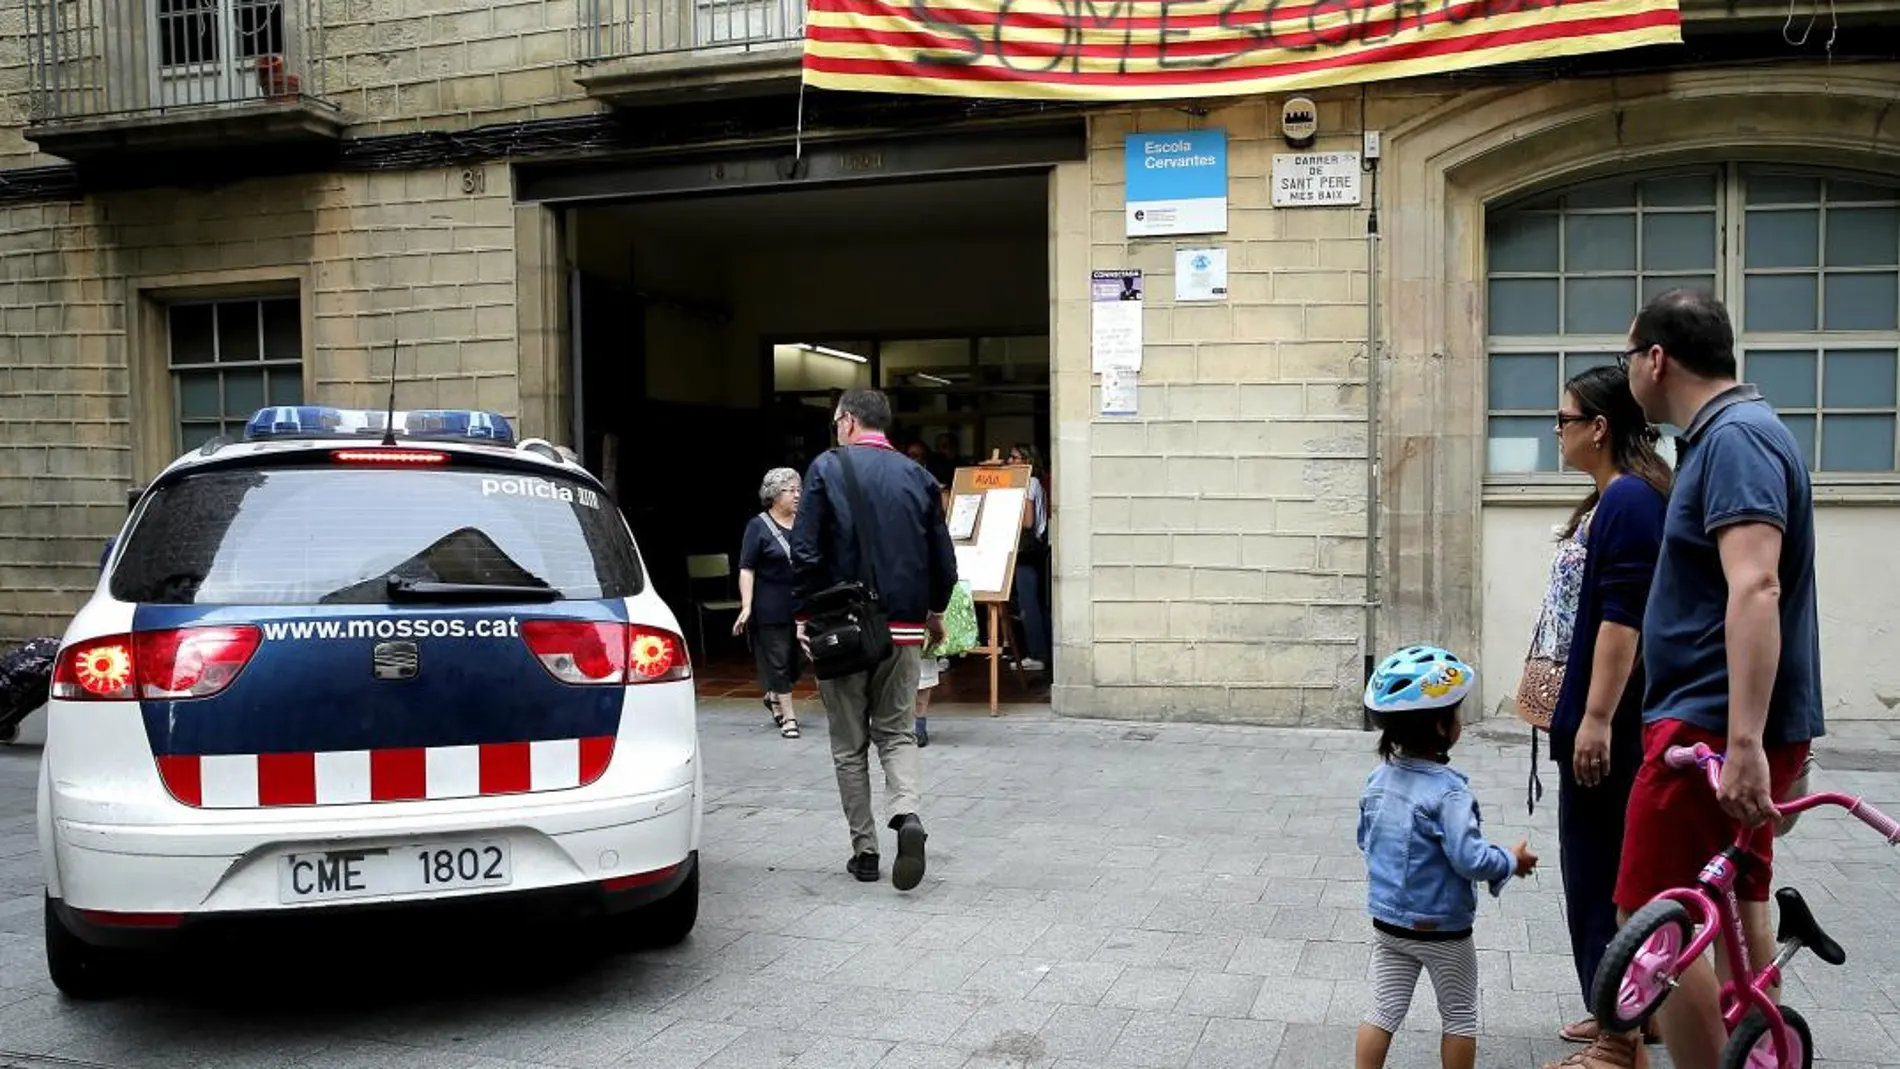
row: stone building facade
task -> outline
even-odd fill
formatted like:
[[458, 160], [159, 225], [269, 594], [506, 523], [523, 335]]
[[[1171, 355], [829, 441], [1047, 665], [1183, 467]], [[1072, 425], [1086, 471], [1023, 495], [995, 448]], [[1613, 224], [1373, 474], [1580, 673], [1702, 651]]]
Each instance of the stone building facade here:
[[[1900, 504], [1893, 383], [1900, 354], [1900, 122], [1900, 66], [1844, 54], [1882, 49], [1878, 4], [1852, 7], [1833, 59], [1780, 42], [1780, 19], [1685, 3], [1690, 42], [1735, 43], [1636, 72], [1603, 58], [1565, 78], [1505, 71], [1318, 92], [1318, 151], [1358, 151], [1362, 129], [1383, 133], [1383, 156], [1358, 208], [1273, 208], [1268, 173], [1281, 141], [1278, 98], [1208, 100], [1204, 109], [1117, 106], [970, 119], [979, 134], [1056, 121], [1075, 131], [1075, 147], [1035, 165], [1046, 174], [1057, 711], [1063, 714], [1355, 726], [1366, 656], [1415, 640], [1471, 651], [1485, 679], [1480, 706], [1494, 713], [1514, 686], [1549, 561], [1549, 531], [1583, 492], [1546, 454], [1561, 373], [1607, 357], [1644, 290], [1704, 278], [1736, 307], [1744, 339], [1817, 452], [1826, 684], [1833, 716], [1884, 716], [1900, 692], [1886, 649], [1899, 581], [1868, 567]], [[533, 192], [568, 160], [660, 166], [680, 150], [783, 144], [788, 131], [677, 120], [689, 107], [793, 120], [797, 47], [781, 26], [778, 46], [640, 51], [624, 42], [671, 16], [631, 14], [606, 36], [586, 16], [616, 5], [331, 0], [306, 6], [323, 19], [322, 86], [299, 142], [330, 139], [317, 163], [270, 175], [243, 159], [128, 181], [143, 159], [114, 144], [155, 121], [118, 115], [49, 123], [19, 10], [0, 21], [0, 539], [0, 637], [54, 633], [96, 580], [98, 552], [124, 516], [124, 494], [256, 393], [340, 404], [379, 404], [389, 348], [400, 343], [399, 405], [497, 408], [531, 434], [567, 441], [574, 409], [571, 204]], [[1228, 232], [1183, 240], [1124, 237], [1124, 135], [1203, 128], [1228, 133]], [[1145, 347], [1137, 416], [1103, 416], [1090, 354], [1090, 271], [1129, 268], [1146, 273]], [[219, 409], [190, 423], [212, 380], [180, 355], [179, 309], [212, 298], [256, 318], [258, 342], [209, 342], [258, 368], [215, 380]], [[1175, 250], [1211, 245], [1228, 250], [1228, 298], [1186, 306], [1173, 302]], [[889, 118], [822, 131], [841, 152], [885, 143]], [[1871, 395], [1834, 396], [1821, 367]], [[1817, 306], [1775, 314], [1808, 284]], [[72, 177], [53, 145], [84, 156]]]

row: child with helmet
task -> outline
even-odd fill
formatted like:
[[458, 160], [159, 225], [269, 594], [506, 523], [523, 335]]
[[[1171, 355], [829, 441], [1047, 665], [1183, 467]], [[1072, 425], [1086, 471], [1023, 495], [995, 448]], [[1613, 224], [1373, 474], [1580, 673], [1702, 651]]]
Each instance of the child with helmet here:
[[1477, 906], [1474, 883], [1483, 880], [1496, 897], [1512, 877], [1529, 875], [1538, 863], [1525, 840], [1509, 851], [1490, 842], [1482, 835], [1479, 809], [1465, 775], [1450, 766], [1449, 753], [1462, 734], [1459, 708], [1475, 682], [1476, 670], [1449, 651], [1418, 644], [1396, 651], [1378, 666], [1367, 685], [1363, 704], [1381, 735], [1378, 746], [1381, 762], [1368, 777], [1361, 797], [1357, 839], [1368, 868], [1368, 909], [1375, 929], [1370, 974], [1374, 1002], [1356, 1036], [1356, 1069], [1380, 1069], [1394, 1034], [1405, 1020], [1421, 970], [1430, 974], [1442, 1019], [1441, 1060], [1446, 1069], [1469, 1069], [1475, 1063], [1479, 997], [1476, 950], [1471, 933]]

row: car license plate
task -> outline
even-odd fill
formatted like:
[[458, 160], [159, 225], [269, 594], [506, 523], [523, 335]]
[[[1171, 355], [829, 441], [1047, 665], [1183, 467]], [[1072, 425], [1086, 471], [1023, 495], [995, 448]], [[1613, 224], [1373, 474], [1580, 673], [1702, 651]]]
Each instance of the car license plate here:
[[478, 887], [500, 887], [511, 883], [510, 856], [506, 840], [427, 842], [402, 846], [289, 854], [280, 858], [280, 900], [287, 904], [397, 895], [421, 895]]

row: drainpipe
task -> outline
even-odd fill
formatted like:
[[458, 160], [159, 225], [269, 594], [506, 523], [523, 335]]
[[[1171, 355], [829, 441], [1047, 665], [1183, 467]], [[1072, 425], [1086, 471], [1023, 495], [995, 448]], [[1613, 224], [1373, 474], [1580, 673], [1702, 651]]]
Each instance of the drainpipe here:
[[[1367, 381], [1367, 455], [1365, 586], [1363, 598], [1365, 617], [1363, 678], [1368, 682], [1379, 657], [1377, 643], [1377, 615], [1379, 603], [1378, 566], [1380, 440], [1379, 431], [1381, 364], [1379, 325], [1378, 135], [1366, 130], [1364, 118], [1365, 99], [1362, 88], [1361, 125], [1367, 151], [1361, 166], [1370, 174], [1370, 207], [1366, 234], [1368, 281], [1366, 337]], [[1362, 708], [1362, 729], [1372, 730], [1371, 718]]]

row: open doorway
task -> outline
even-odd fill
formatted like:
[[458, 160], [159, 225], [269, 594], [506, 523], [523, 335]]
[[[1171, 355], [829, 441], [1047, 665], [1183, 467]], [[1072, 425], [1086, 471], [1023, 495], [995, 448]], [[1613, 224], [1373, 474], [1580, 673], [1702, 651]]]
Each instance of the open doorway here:
[[[761, 510], [757, 491], [767, 469], [786, 465], [802, 472], [831, 442], [831, 416], [838, 394], [851, 386], [877, 386], [890, 394], [896, 419], [892, 440], [954, 455], [924, 460], [946, 480], [949, 468], [1028, 444], [1048, 457], [1050, 417], [1047, 177], [1034, 172], [594, 204], [570, 209], [577, 438], [586, 464], [607, 479], [642, 546], [654, 586], [678, 614], [699, 659], [702, 695], [714, 697], [757, 695], [745, 640], [731, 636], [740, 542], [747, 521]], [[945, 674], [938, 700], [987, 702], [987, 673], [973, 664]], [[1047, 701], [1048, 676], [1008, 674], [1005, 701]]]

